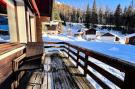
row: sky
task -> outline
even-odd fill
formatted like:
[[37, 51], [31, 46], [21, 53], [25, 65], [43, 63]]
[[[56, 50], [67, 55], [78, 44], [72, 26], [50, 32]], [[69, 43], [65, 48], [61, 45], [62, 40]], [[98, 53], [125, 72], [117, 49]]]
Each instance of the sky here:
[[[107, 7], [112, 10], [115, 10], [118, 4], [121, 4], [122, 8], [126, 7], [124, 6], [128, 7], [131, 3], [132, 0], [96, 0], [97, 9], [98, 8], [106, 8]], [[56, 0], [62, 3], [64, 3], [72, 6], [78, 8], [82, 8], [80, 9], [85, 8], [86, 8], [86, 7], [89, 2], [90, 7], [92, 7], [93, 3], [94, 0]], [[135, 0], [134, 0], [134, 4], [135, 2]]]

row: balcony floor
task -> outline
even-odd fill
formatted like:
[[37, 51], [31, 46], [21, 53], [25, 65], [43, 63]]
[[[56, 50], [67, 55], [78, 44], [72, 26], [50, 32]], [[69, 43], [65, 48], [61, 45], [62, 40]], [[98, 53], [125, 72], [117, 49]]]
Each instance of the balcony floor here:
[[32, 73], [32, 75], [30, 79], [28, 84], [27, 85], [26, 89], [94, 89], [93, 87], [85, 78], [73, 64], [74, 63], [71, 63], [69, 59], [62, 54], [64, 53], [59, 53], [58, 51], [54, 52], [54, 51], [46, 54], [44, 60], [45, 58], [44, 63], [44, 72], [39, 71], [34, 73]]

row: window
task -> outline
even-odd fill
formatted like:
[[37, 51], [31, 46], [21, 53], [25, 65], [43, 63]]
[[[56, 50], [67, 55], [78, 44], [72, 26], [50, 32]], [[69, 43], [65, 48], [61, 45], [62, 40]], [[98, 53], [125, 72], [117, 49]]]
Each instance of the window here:
[[7, 42], [9, 42], [10, 37], [9, 36], [9, 31], [8, 20], [7, 13], [7, 9], [6, 5], [2, 4], [0, 4], [0, 43]]

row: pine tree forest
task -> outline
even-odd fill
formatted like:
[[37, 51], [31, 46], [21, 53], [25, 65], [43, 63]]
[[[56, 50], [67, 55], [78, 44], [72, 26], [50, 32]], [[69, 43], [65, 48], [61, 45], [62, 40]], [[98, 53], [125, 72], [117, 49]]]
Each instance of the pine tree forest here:
[[56, 4], [56, 7], [59, 12], [61, 19], [66, 22], [73, 22], [80, 23], [84, 23], [87, 28], [96, 27], [97, 24], [103, 25], [102, 28], [106, 28], [115, 30], [120, 31], [125, 34], [126, 33], [131, 33], [135, 32], [135, 13], [134, 2], [132, 1], [130, 5], [127, 7], [124, 8], [124, 10], [120, 4], [118, 4], [116, 8], [112, 11], [107, 7], [105, 9], [101, 8], [97, 8], [96, 1], [97, 0], [94, 0], [93, 6], [91, 8], [88, 4], [85, 10], [80, 10], [82, 9], [75, 8], [71, 6], [63, 4]]

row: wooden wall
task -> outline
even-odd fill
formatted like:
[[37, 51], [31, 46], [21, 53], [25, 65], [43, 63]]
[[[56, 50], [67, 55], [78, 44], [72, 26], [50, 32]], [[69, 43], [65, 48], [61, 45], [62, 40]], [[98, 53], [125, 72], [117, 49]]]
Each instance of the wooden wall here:
[[[14, 45], [13, 44], [5, 44], [4, 45], [2, 44], [2, 45], [0, 45], [0, 49], [1, 47], [4, 48], [2, 49], [3, 51], [0, 51], [0, 89], [3, 89], [4, 86], [4, 89], [7, 89], [10, 88], [12, 86], [10, 85], [11, 83], [9, 83], [10, 82], [10, 79], [13, 81], [13, 79], [11, 79], [11, 78], [13, 78], [12, 74], [13, 74], [13, 66], [12, 63], [14, 59], [18, 58], [18, 57], [24, 53], [24, 49], [25, 47], [23, 47], [23, 45], [20, 45], [20, 44], [14, 44]], [[8, 77], [12, 76], [11, 78]], [[4, 49], [6, 49], [4, 50]], [[20, 48], [21, 48], [21, 49]], [[6, 83], [5, 82], [6, 82]], [[9, 85], [8, 85], [9, 84]], [[6, 88], [7, 87], [7, 88]]]
[[37, 38], [37, 42], [43, 42], [42, 39], [42, 22], [49, 22], [50, 21], [50, 17], [42, 16], [39, 18], [37, 15], [36, 20], [36, 30]]

